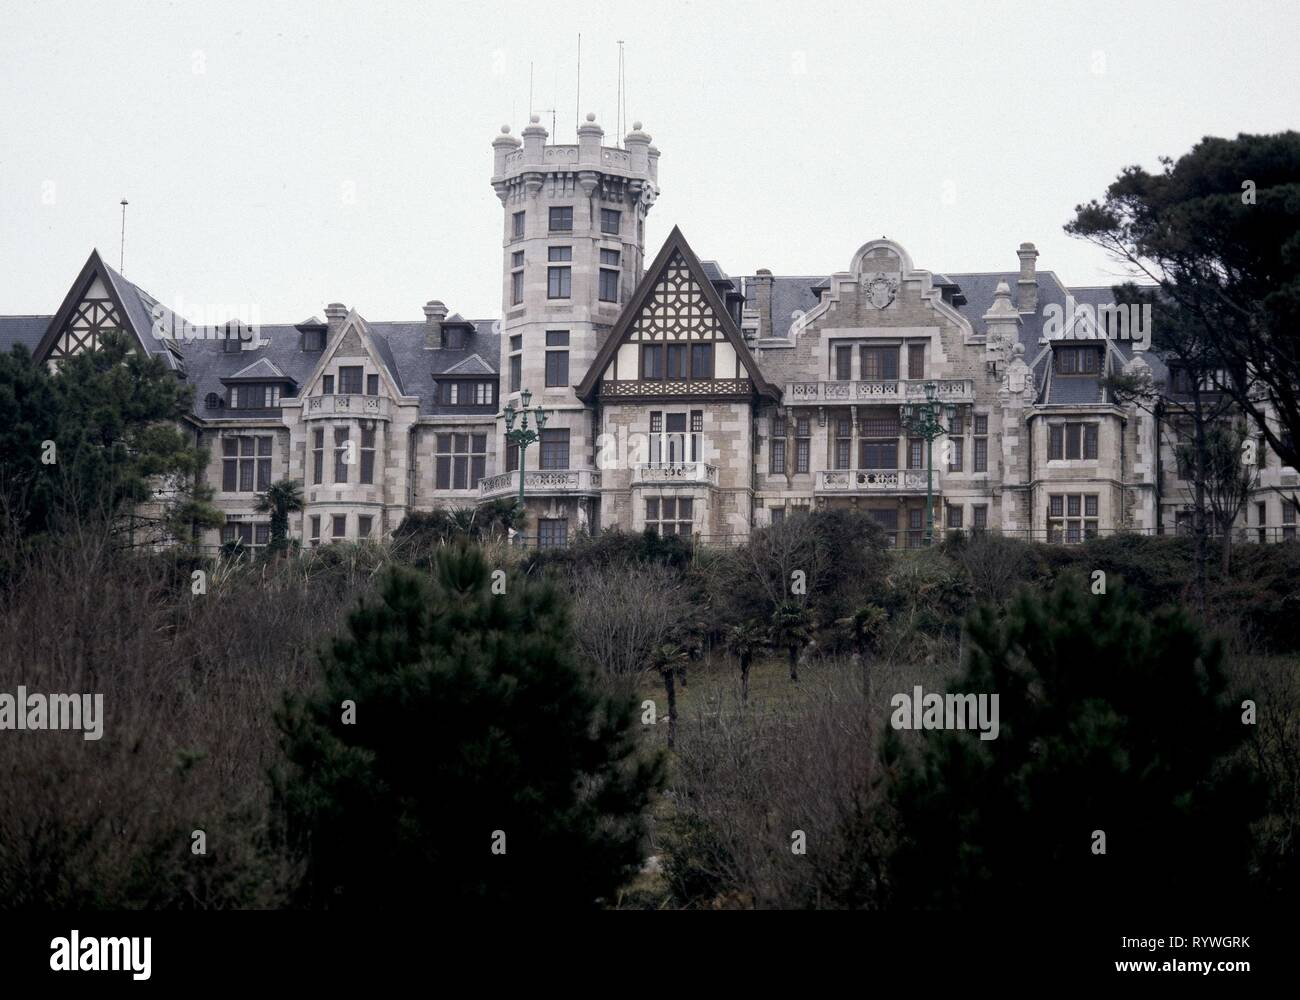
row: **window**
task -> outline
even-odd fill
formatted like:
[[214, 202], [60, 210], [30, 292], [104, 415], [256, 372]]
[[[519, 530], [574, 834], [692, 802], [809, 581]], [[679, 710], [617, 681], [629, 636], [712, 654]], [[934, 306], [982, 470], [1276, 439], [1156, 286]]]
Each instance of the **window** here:
[[800, 474], [805, 474], [809, 472], [810, 456], [810, 420], [806, 417], [800, 417], [796, 420], [795, 461], [795, 473]]
[[952, 530], [960, 530], [963, 526], [963, 513], [964, 509], [961, 505], [949, 504], [947, 507], [947, 527]]
[[509, 360], [509, 392], [518, 392], [521, 387], [521, 379], [522, 359], [520, 353], [522, 349], [522, 335], [515, 335], [510, 338], [510, 349], [512, 353]]
[[349, 457], [349, 429], [345, 427], [334, 427], [334, 434], [335, 456], [334, 483], [347, 483], [349, 478], [348, 473]]
[[567, 544], [567, 519], [538, 519], [538, 544], [540, 548], [549, 548], [562, 547]]
[[372, 524], [372, 516], [364, 515], [358, 515], [358, 538], [362, 539], [370, 537]]
[[309, 352], [316, 352], [323, 351], [325, 346], [325, 330], [309, 330], [303, 333], [303, 350]]
[[691, 536], [693, 529], [693, 499], [689, 497], [651, 497], [646, 499], [646, 530], [665, 536], [674, 535]]
[[369, 374], [366, 378], [366, 395], [375, 396], [379, 394], [379, 378], [378, 374]]
[[224, 524], [222, 528], [222, 543], [228, 545], [236, 545], [254, 555], [268, 544], [270, 539], [270, 523], [237, 522]]
[[276, 384], [268, 384], [252, 383], [231, 387], [230, 392], [230, 408], [249, 409], [275, 408], [280, 405], [280, 386]]
[[435, 449], [435, 488], [439, 490], [453, 489], [457, 490], [474, 489], [485, 474], [486, 446], [486, 434], [441, 433], [436, 436]]
[[1295, 540], [1296, 536], [1296, 506], [1289, 498], [1283, 497], [1281, 506], [1282, 534], [1283, 540]]
[[848, 381], [852, 379], [852, 346], [836, 346], [835, 351], [835, 378], [840, 381]]
[[665, 344], [666, 366], [665, 377], [670, 380], [685, 380], [687, 376], [687, 365], [688, 357], [686, 344]]
[[908, 348], [908, 379], [925, 379], [925, 344], [910, 344]]
[[374, 475], [376, 432], [373, 428], [362, 428], [360, 436], [360, 483], [365, 484], [374, 484]]
[[913, 470], [918, 470], [925, 467], [924, 439], [918, 438], [909, 438], [907, 442], [907, 468]]
[[317, 515], [310, 516], [310, 540], [312, 545], [318, 545], [320, 541], [321, 523], [321, 517]]
[[641, 353], [641, 378], [649, 380], [663, 379], [663, 345], [643, 345]]
[[570, 435], [568, 429], [542, 429], [540, 443], [540, 468], [545, 470], [564, 469], [569, 469], [569, 439]]
[[600, 227], [602, 233], [617, 235], [620, 231], [621, 225], [621, 212], [616, 210], [606, 209], [601, 209], [600, 214]]
[[360, 394], [362, 390], [362, 377], [363, 369], [359, 366], [339, 366], [339, 388], [340, 394]]
[[1065, 375], [1095, 375], [1099, 372], [1100, 353], [1098, 349], [1091, 347], [1057, 347], [1053, 352], [1055, 374]]
[[898, 469], [898, 457], [899, 416], [897, 410], [869, 412], [860, 419], [862, 437], [859, 441], [859, 469]]
[[511, 273], [511, 305], [518, 305], [523, 302], [524, 290], [524, 274], [523, 270], [518, 270]]
[[[691, 435], [687, 434], [687, 413], [667, 413], [665, 426], [664, 415], [656, 411], [651, 413], [650, 455], [652, 463], [666, 463], [671, 464], [698, 460], [699, 450], [699, 433], [702, 429], [703, 411], [691, 411], [690, 416]], [[666, 426], [666, 433], [658, 432]]]
[[972, 505], [972, 531], [984, 531], [987, 527], [987, 513], [988, 509], [986, 505]]
[[1096, 459], [1098, 455], [1098, 424], [1065, 423], [1050, 425], [1049, 430], [1049, 459]]
[[620, 267], [620, 262], [621, 254], [619, 250], [602, 248], [600, 251], [600, 264], [610, 267]]
[[962, 414], [956, 412], [949, 422], [949, 438], [950, 452], [948, 469], [952, 472], [959, 472], [963, 470], [964, 448], [964, 420]]
[[[568, 349], [570, 336], [568, 331], [558, 330], [551, 330], [546, 332], [545, 378], [545, 387], [566, 387], [569, 383], [569, 354]], [[562, 350], [554, 350], [550, 348], [566, 348]]]
[[775, 507], [770, 510], [769, 520], [770, 524], [775, 526], [783, 523], [785, 518], [785, 511], [784, 507]]
[[1267, 516], [1267, 505], [1263, 502], [1256, 503], [1257, 513], [1257, 539], [1260, 544], [1264, 544], [1267, 540], [1266, 526]]
[[599, 300], [609, 302], [619, 302], [619, 283], [620, 271], [602, 268], [599, 271]]
[[838, 470], [849, 469], [851, 465], [851, 420], [847, 418], [838, 418], [835, 427], [834, 456], [834, 468]]
[[322, 393], [326, 395], [334, 394], [334, 376], [326, 374], [322, 378]]
[[[908, 511], [908, 525], [907, 548], [919, 548], [923, 546], [924, 540], [924, 511], [919, 508], [913, 508]], [[895, 544], [891, 535], [889, 539], [890, 545]]]
[[552, 246], [548, 248], [548, 261], [554, 263], [559, 263], [572, 262], [572, 246]]
[[861, 347], [861, 376], [862, 381], [883, 380], [894, 380], [898, 378], [898, 347]]
[[549, 266], [548, 271], [548, 299], [571, 298], [571, 268], [567, 266]]
[[524, 234], [525, 211], [519, 211], [512, 214], [512, 238], [522, 238]]
[[714, 378], [714, 344], [691, 344], [690, 350], [691, 378], [698, 380]]
[[223, 407], [223, 399], [216, 393], [208, 393], [205, 398], [205, 405], [207, 409], [219, 409]]
[[1049, 496], [1047, 519], [1048, 542], [1066, 542], [1073, 543], [1098, 536], [1098, 494], [1054, 494]]
[[334, 515], [332, 518], [332, 537], [337, 540], [345, 538], [346, 534], [346, 515]]
[[224, 492], [246, 492], [265, 491], [271, 484], [271, 472], [272, 438], [268, 436], [226, 437], [222, 440], [223, 455], [223, 483], [222, 488]]
[[230, 331], [228, 327], [223, 342], [223, 351], [229, 353], [237, 352], [241, 350], [242, 343], [237, 333]]
[[323, 428], [316, 428], [313, 432], [313, 484], [318, 485], [323, 482], [324, 458], [324, 444], [325, 432]]
[[786, 470], [786, 441], [784, 437], [779, 438], [773, 437], [770, 443], [770, 473], [775, 474], [784, 474]]
[[505, 444], [506, 462], [506, 471], [511, 472], [518, 471], [519, 467], [519, 450], [516, 444], [507, 441]]
[[988, 417], [984, 414], [978, 414], [973, 417], [973, 471], [979, 473], [987, 472], [988, 444], [987, 436], [988, 430]]
[[549, 229], [554, 232], [561, 231], [571, 231], [573, 227], [573, 208], [569, 206], [563, 207], [550, 207], [549, 212]]

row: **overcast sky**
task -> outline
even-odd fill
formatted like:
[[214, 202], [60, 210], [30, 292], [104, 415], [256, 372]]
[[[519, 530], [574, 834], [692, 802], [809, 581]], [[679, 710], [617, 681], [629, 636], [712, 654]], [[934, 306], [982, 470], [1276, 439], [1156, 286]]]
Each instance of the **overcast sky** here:
[[129, 198], [124, 272], [163, 301], [256, 307], [263, 322], [294, 322], [340, 300], [372, 319], [418, 319], [428, 298], [475, 318], [500, 315], [501, 208], [489, 185], [492, 139], [504, 122], [517, 134], [527, 121], [532, 64], [535, 109], [548, 126], [557, 107], [556, 142], [574, 143], [577, 34], [582, 33], [581, 113], [593, 111], [615, 145], [617, 39], [626, 42], [627, 109], [661, 149], [660, 195], [646, 229], [652, 255], [675, 223], [703, 258], [716, 258], [729, 273], [825, 274], [846, 269], [857, 246], [883, 234], [903, 243], [918, 266], [935, 271], [1015, 270], [1018, 242], [1036, 242], [1040, 264], [1075, 284], [1107, 283], [1119, 272], [1098, 252], [1061, 232], [1074, 204], [1098, 196], [1123, 165], [1184, 153], [1199, 137], [1296, 128], [1300, 91], [1300, 4], [1293, 2], [878, 3], [664, 2], [514, 3], [55, 3], [5, 0], [0, 45], [0, 313], [53, 313], [93, 246], [118, 264], [121, 197]]

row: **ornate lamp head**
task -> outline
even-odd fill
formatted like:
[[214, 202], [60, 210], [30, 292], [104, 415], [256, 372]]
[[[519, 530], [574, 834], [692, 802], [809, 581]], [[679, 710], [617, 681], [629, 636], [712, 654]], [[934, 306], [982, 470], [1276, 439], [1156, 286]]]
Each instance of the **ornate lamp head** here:
[[532, 394], [530, 390], [524, 389], [521, 394], [522, 404], [522, 409], [527, 409], [530, 405]]
[[909, 424], [913, 422], [914, 416], [914, 406], [910, 403], [904, 403], [901, 407], [901, 417], [903, 422]]
[[945, 417], [950, 425], [955, 418], [957, 411], [956, 405], [949, 403], [944, 406]]
[[547, 419], [546, 412], [539, 407], [535, 413], [536, 421], [539, 431], [545, 426]]
[[516, 412], [513, 404], [507, 404], [504, 410], [504, 416], [508, 432], [513, 429], [514, 424], [516, 417]]
[[933, 381], [926, 381], [924, 388], [927, 402], [933, 403], [937, 396], [937, 383]]

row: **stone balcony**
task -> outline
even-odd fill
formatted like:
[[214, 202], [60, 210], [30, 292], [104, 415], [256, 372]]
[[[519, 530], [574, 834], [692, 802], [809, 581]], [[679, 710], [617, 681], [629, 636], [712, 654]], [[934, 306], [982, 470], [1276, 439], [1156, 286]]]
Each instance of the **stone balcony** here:
[[676, 462], [672, 463], [648, 463], [636, 465], [633, 470], [632, 485], [679, 485], [688, 486], [703, 485], [715, 487], [718, 485], [718, 467], [702, 462]]
[[390, 419], [389, 399], [385, 396], [354, 394], [312, 395], [304, 399], [303, 413], [304, 419], [334, 419], [340, 417], [359, 417], [386, 420]]
[[[815, 494], [864, 495], [884, 495], [925, 494], [927, 490], [927, 474], [925, 470], [824, 470], [816, 473]], [[939, 488], [939, 477], [937, 473], [934, 478], [935, 493]]]
[[784, 402], [788, 405], [807, 404], [897, 404], [924, 401], [926, 383], [933, 381], [936, 386], [936, 398], [940, 403], [974, 403], [974, 381], [969, 379], [906, 379], [885, 381], [827, 381], [786, 383], [784, 387]]
[[[525, 496], [593, 496], [599, 493], [601, 482], [601, 472], [592, 470], [526, 470], [524, 484]], [[480, 501], [490, 500], [519, 495], [519, 472], [515, 471], [485, 478], [479, 481], [478, 488]]]

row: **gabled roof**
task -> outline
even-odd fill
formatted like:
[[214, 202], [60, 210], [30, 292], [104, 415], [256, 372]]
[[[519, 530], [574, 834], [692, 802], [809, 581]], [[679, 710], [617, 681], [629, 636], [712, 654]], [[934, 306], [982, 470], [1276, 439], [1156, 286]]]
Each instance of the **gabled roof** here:
[[680, 255], [714, 315], [726, 340], [732, 345], [758, 393], [777, 401], [781, 399], [781, 390], [767, 381], [699, 259], [686, 240], [679, 227], [674, 226], [653, 262], [647, 269], [629, 301], [576, 390], [578, 396], [590, 402], [603, 375], [620, 346], [651, 299], [670, 262], [675, 255]]
[[443, 372], [434, 374], [455, 375], [474, 375], [495, 376], [497, 372], [481, 357], [476, 353], [447, 368]]
[[[95, 248], [71, 286], [59, 309], [50, 320], [42, 337], [33, 352], [34, 356], [42, 361], [48, 357], [61, 332], [98, 276], [123, 322], [147, 356], [159, 356], [170, 369], [183, 371], [180, 351], [167, 332], [184, 327], [186, 321], [161, 305], [155, 298], [125, 279], [104, 262]], [[155, 336], [155, 322], [163, 335]]]
[[264, 357], [258, 359], [232, 375], [221, 378], [222, 383], [250, 380], [263, 381], [275, 380], [293, 382], [276, 364]]

